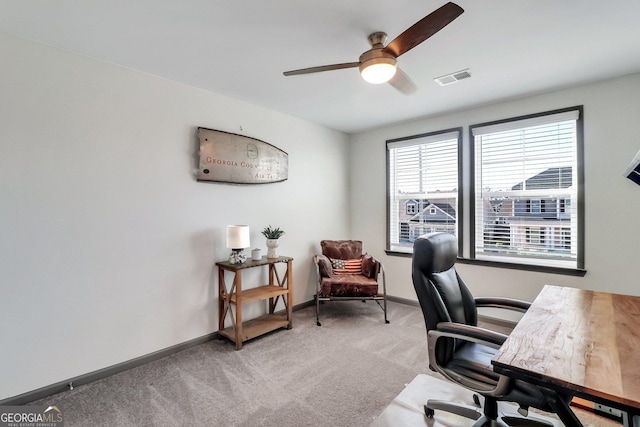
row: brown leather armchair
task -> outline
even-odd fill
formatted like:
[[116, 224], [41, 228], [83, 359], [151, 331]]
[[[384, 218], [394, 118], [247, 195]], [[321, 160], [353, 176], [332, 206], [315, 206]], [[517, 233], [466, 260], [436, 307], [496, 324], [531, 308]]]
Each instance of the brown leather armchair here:
[[[319, 319], [319, 307], [321, 301], [360, 300], [373, 300], [383, 309], [385, 323], [389, 323], [387, 316], [386, 291], [386, 280], [383, 265], [368, 254], [362, 254], [362, 242], [358, 240], [322, 240], [321, 244], [322, 254], [314, 256], [314, 261], [317, 271], [316, 292], [315, 296], [317, 325], [321, 326]], [[382, 277], [382, 293], [379, 292], [379, 277]]]

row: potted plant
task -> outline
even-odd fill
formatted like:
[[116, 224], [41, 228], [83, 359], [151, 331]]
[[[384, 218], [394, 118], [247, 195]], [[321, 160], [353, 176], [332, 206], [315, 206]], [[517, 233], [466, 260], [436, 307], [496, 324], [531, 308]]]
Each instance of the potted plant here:
[[267, 238], [266, 244], [268, 249], [267, 258], [278, 258], [277, 249], [279, 244], [278, 240], [285, 232], [279, 228], [273, 228], [269, 225], [262, 230], [262, 234]]

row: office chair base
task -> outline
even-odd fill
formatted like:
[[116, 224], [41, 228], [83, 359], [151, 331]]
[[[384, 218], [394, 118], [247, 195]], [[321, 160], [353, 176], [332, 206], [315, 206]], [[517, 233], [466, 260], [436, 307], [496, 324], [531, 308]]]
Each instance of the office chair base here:
[[525, 418], [515, 415], [502, 415], [501, 420], [505, 422], [507, 426], [522, 427], [555, 427], [552, 423], [539, 419]]
[[468, 405], [462, 403], [437, 400], [431, 400], [430, 398], [424, 406], [425, 414], [429, 419], [434, 417], [435, 410], [440, 410], [458, 415], [468, 419], [476, 420], [480, 419], [483, 415], [479, 407]]
[[541, 420], [536, 420], [517, 417], [503, 416], [495, 420], [490, 420], [483, 416], [474, 423], [473, 427], [548, 427], [552, 427], [554, 425]]
[[496, 419], [490, 419], [482, 412], [482, 408], [457, 402], [453, 402], [437, 400], [429, 400], [424, 407], [425, 415], [429, 418], [433, 418], [435, 414], [435, 410], [440, 410], [461, 416], [468, 419], [475, 420], [473, 427], [555, 427], [552, 423], [542, 420], [530, 418], [525, 418], [520, 416], [503, 414], [496, 417]]

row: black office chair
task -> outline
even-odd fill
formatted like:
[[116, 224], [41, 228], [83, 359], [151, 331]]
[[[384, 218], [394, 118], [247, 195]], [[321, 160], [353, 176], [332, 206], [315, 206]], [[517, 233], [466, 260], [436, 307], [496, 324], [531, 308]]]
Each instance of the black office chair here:
[[[425, 320], [428, 340], [429, 367], [449, 380], [484, 396], [484, 407], [480, 408], [478, 396], [473, 395], [477, 407], [451, 402], [429, 399], [424, 409], [427, 417], [434, 417], [434, 410], [442, 410], [476, 420], [475, 426], [552, 426], [543, 420], [528, 418], [528, 408], [533, 407], [548, 412], [553, 412], [542, 391], [536, 386], [495, 373], [490, 362], [508, 336], [486, 329], [477, 327], [477, 307], [496, 307], [525, 312], [531, 304], [525, 301], [503, 298], [474, 298], [455, 270], [457, 255], [457, 237], [447, 233], [433, 233], [421, 236], [414, 243], [412, 270], [413, 283]], [[497, 401], [508, 401], [519, 405], [518, 411], [522, 416], [515, 414], [509, 416], [498, 413]], [[568, 403], [572, 396], [561, 396]]]

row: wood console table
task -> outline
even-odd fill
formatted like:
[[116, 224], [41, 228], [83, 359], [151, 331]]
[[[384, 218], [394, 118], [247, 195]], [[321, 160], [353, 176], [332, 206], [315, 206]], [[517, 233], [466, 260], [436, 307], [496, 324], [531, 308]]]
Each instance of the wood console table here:
[[[242, 264], [231, 264], [227, 262], [217, 262], [219, 290], [219, 315], [218, 320], [220, 336], [227, 338], [236, 344], [236, 349], [241, 350], [243, 342], [279, 328], [292, 329], [293, 276], [292, 265], [293, 257], [268, 258], [264, 255], [260, 261], [249, 260]], [[243, 289], [242, 270], [261, 266], [268, 266], [269, 283], [265, 285]], [[243, 322], [242, 315], [242, 304], [269, 299], [269, 313], [258, 318]], [[285, 307], [284, 313], [280, 312], [276, 313], [275, 308], [281, 296]], [[277, 263], [286, 263], [286, 270], [281, 278], [276, 267]], [[229, 288], [225, 280], [225, 270], [233, 274], [233, 280]], [[225, 327], [225, 320], [228, 313], [232, 323], [229, 327]]]

